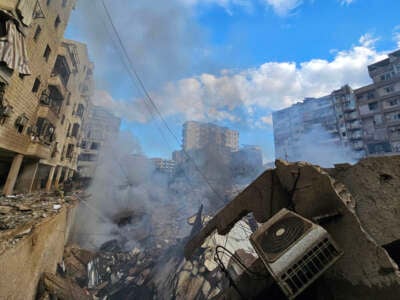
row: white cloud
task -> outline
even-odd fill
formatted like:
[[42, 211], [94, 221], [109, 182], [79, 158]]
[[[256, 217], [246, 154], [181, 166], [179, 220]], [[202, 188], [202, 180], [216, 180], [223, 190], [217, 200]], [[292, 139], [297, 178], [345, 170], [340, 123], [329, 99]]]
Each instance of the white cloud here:
[[269, 125], [272, 125], [273, 122], [272, 118], [272, 114], [265, 116], [260, 119], [262, 123]]
[[397, 25], [394, 29], [393, 34], [393, 38], [397, 45], [397, 48], [400, 48], [400, 25]]
[[[332, 60], [314, 59], [297, 64], [293, 62], [267, 62], [256, 68], [246, 69], [237, 72], [226, 70], [217, 75], [211, 74], [205, 74], [169, 83], [159, 90], [152, 93], [152, 98], [165, 116], [173, 116], [183, 120], [216, 121], [228, 120], [234, 122], [241, 121], [242, 117], [255, 124], [270, 124], [270, 117], [262, 113], [287, 107], [306, 97], [316, 97], [325, 95], [347, 83], [354, 88], [370, 83], [367, 70], [367, 65], [384, 58], [386, 54], [375, 51], [373, 36], [365, 35], [360, 38], [360, 43], [347, 50], [337, 52]], [[137, 99], [129, 102], [115, 100], [105, 92], [99, 92], [96, 98], [98, 103], [109, 107], [119, 115], [129, 120], [141, 122], [146, 122], [150, 119], [143, 100]], [[240, 109], [248, 115], [239, 115], [235, 109]]]
[[280, 16], [286, 16], [300, 6], [303, 2], [302, 0], [264, 0], [267, 5], [271, 6], [276, 14]]

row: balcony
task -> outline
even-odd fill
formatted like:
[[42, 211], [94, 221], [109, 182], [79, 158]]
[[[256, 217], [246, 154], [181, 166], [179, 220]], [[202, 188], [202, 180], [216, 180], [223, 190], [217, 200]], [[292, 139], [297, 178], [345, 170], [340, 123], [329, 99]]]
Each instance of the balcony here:
[[348, 128], [350, 130], [356, 130], [361, 129], [361, 123], [358, 121], [354, 121], [356, 122], [349, 123]]
[[356, 110], [356, 106], [354, 101], [350, 101], [352, 102], [345, 102], [343, 106], [343, 108], [344, 112], [348, 112]]
[[40, 99], [40, 104], [49, 108], [57, 117], [58, 119], [58, 113], [59, 115], [64, 99], [64, 98], [55, 85], [49, 85], [47, 90], [43, 91], [41, 96]]
[[352, 143], [352, 148], [355, 150], [360, 150], [364, 148], [364, 146], [363, 142], [359, 141], [360, 142], [356, 142]]
[[59, 94], [64, 98], [67, 94], [68, 90], [67, 92], [66, 86], [65, 86], [61, 76], [57, 74], [52, 74], [48, 81], [48, 85], [51, 86], [52, 86], [57, 89]]
[[53, 124], [57, 124], [57, 123], [59, 120], [58, 114], [55, 111], [51, 106], [45, 105], [40, 105], [39, 108], [38, 113], [38, 117], [47, 119], [48, 120]]
[[344, 113], [345, 119], [350, 120], [354, 120], [358, 118], [358, 116], [357, 112], [353, 112], [349, 113], [345, 113], [345, 115]]
[[36, 140], [33, 140], [28, 147], [27, 152], [26, 150], [26, 155], [29, 156], [39, 157], [41, 159], [47, 159], [51, 157], [51, 147], [48, 145], [40, 141]]
[[350, 139], [355, 140], [362, 139], [363, 137], [363, 135], [361, 131], [357, 131], [353, 132], [350, 136]]

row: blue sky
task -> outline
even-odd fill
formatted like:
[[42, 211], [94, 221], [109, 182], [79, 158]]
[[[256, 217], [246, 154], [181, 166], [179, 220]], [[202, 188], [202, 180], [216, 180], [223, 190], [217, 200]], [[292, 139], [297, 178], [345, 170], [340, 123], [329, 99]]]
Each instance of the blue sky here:
[[[383, 58], [386, 54], [400, 46], [400, 20], [398, 16], [400, 1], [392, 0], [253, 0], [171, 0], [167, 1], [153, 0], [108, 0], [106, 3], [134, 65], [173, 132], [180, 140], [182, 123], [186, 120], [210, 121], [240, 131], [240, 143], [262, 145], [265, 161], [274, 160], [271, 112], [288, 106], [306, 97], [321, 96], [347, 83], [356, 88], [369, 82], [366, 65]], [[141, 144], [144, 152], [151, 156], [169, 157], [173, 150], [179, 149], [180, 145], [165, 128], [158, 118], [152, 118], [141, 93], [127, 74], [108, 22], [101, 7], [90, 0], [80, 0], [72, 16], [66, 34], [68, 38], [80, 40], [88, 44], [90, 54], [96, 66], [96, 94], [93, 102], [106, 106], [113, 112], [123, 118], [122, 128], [131, 131]]]

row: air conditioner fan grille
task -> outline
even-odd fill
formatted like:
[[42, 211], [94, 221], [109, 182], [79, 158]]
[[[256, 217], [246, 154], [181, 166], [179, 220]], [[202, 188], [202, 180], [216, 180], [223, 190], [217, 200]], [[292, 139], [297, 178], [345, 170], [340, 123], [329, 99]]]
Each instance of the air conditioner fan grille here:
[[262, 247], [265, 252], [271, 254], [277, 254], [287, 249], [301, 237], [304, 233], [307, 227], [304, 221], [298, 217], [290, 216], [281, 219], [272, 225], [266, 232], [262, 239]]

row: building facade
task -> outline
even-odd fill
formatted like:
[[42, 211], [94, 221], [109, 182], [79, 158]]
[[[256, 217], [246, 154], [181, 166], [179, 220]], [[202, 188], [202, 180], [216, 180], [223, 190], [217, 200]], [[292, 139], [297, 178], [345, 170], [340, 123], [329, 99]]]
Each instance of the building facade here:
[[211, 123], [206, 123], [191, 121], [189, 121], [183, 124], [183, 149], [186, 151], [197, 150], [205, 147], [209, 145], [219, 146], [228, 148], [231, 152], [237, 151], [239, 147], [239, 132], [225, 127], [221, 127]]
[[[389, 54], [387, 58], [368, 66], [368, 71], [373, 83], [354, 90], [347, 85], [338, 90], [334, 91], [328, 96], [296, 104], [286, 109], [273, 113], [275, 147], [276, 157], [289, 159], [296, 156], [302, 149], [295, 149], [296, 142], [304, 131], [311, 131], [310, 127], [321, 125], [329, 134], [329, 139], [339, 139], [342, 146], [346, 146], [351, 149], [355, 159], [365, 156], [394, 154], [400, 152], [400, 49]], [[312, 116], [308, 121], [306, 115]]]
[[373, 83], [367, 86], [355, 90], [358, 110], [363, 131], [363, 141], [365, 150], [368, 155], [378, 155], [396, 153], [400, 153], [400, 50], [388, 54], [388, 58], [368, 66], [368, 71]]
[[159, 158], [151, 158], [150, 160], [152, 161], [155, 167], [155, 170], [168, 175], [171, 176], [174, 174], [175, 169], [176, 165], [176, 161], [167, 159]]
[[0, 99], [0, 188], [3, 194], [9, 195], [15, 192], [29, 192], [35, 189], [43, 188], [49, 191], [62, 181], [70, 177], [77, 168], [78, 149], [81, 128], [85, 118], [85, 114], [93, 87], [93, 64], [89, 61], [86, 46], [76, 42], [65, 40], [63, 37], [71, 12], [75, 5], [75, 0], [4, 1], [0, 2], [0, 24], [1, 34], [5, 37], [0, 44]]
[[121, 122], [121, 119], [113, 115], [105, 108], [99, 106], [91, 105], [89, 109], [88, 117], [83, 130], [83, 136], [81, 146], [81, 152], [79, 157], [78, 166], [79, 173], [81, 177], [90, 179], [94, 176], [99, 157], [101, 150], [114, 140], [118, 134]]
[[[299, 102], [290, 107], [273, 113], [274, 138], [275, 148], [275, 154], [276, 158], [280, 158], [288, 160], [296, 160], [296, 157], [299, 157], [304, 148], [303, 141], [308, 134], [312, 134], [317, 143], [324, 144], [331, 144], [340, 145], [342, 140], [341, 135], [338, 130], [335, 106], [330, 95], [319, 98], [306, 98], [303, 102]], [[320, 134], [321, 128], [329, 134]]]

